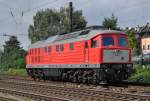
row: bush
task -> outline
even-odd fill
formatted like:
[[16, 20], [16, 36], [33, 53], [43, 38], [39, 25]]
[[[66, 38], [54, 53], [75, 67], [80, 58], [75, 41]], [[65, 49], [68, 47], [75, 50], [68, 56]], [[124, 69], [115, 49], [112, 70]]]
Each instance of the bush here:
[[140, 66], [136, 66], [135, 68], [135, 72], [129, 79], [129, 81], [138, 82], [150, 82], [150, 66], [146, 66], [144, 67]]
[[150, 82], [150, 73], [142, 72], [144, 73], [137, 74], [129, 78], [129, 81], [138, 82]]

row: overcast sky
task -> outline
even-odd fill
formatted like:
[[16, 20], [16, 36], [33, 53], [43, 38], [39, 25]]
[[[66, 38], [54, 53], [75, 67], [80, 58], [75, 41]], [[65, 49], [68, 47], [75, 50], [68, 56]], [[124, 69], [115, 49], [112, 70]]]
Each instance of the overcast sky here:
[[[54, 8], [58, 9], [61, 7], [66, 7], [68, 6], [68, 2], [73, 1], [73, 5], [75, 9], [79, 9], [83, 11], [83, 15], [84, 15], [88, 23], [88, 26], [93, 25], [100, 25], [105, 17], [110, 17], [113, 12], [118, 19], [118, 26], [125, 28], [126, 27], [134, 27], [138, 25], [142, 26], [146, 24], [146, 22], [150, 22], [150, 0], [0, 0], [0, 35], [1, 35], [5, 33], [11, 35], [17, 34], [18, 38], [21, 43], [21, 47], [22, 45], [26, 50], [30, 42], [27, 36], [28, 30], [28, 25], [34, 23], [32, 19], [38, 10], [49, 8]], [[8, 40], [8, 37], [0, 36], [0, 46], [4, 45], [4, 41]], [[23, 15], [22, 17], [22, 13], [23, 11]]]

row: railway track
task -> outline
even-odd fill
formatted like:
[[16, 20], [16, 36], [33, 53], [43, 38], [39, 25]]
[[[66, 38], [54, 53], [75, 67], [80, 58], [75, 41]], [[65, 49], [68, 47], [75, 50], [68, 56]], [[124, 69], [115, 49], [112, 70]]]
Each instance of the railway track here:
[[1, 96], [0, 97], [0, 101], [17, 101], [14, 99]]
[[[93, 86], [93, 88], [84, 87], [68, 86], [62, 85], [56, 84], [58, 85], [47, 83], [35, 82], [31, 80], [26, 80], [26, 81], [22, 79], [17, 80], [17, 79], [8, 79], [6, 80], [0, 80], [0, 89], [7, 89], [7, 90], [11, 88], [13, 91], [14, 89], [18, 91], [18, 89], [22, 92], [30, 92], [32, 96], [32, 94], [34, 94], [48, 96], [59, 98], [63, 98], [76, 101], [102, 101], [100, 100], [115, 101], [150, 101], [150, 95], [142, 93], [135, 93], [124, 90], [126, 89], [120, 90], [115, 90], [119, 88], [113, 88], [109, 87], [108, 89], [104, 88], [97, 89], [96, 87], [95, 90]], [[28, 97], [30, 95], [29, 93]], [[148, 89], [150, 90], [149, 87]], [[41, 96], [40, 98], [42, 98]]]
[[[9, 94], [13, 95], [17, 96], [16, 95], [21, 97], [25, 97], [23, 98], [34, 101], [71, 101], [69, 99], [65, 99], [56, 97], [44, 96], [46, 95], [32, 93], [23, 91], [24, 92], [21, 91], [8, 89], [4, 88], [0, 88], [0, 92]], [[3, 97], [2, 98], [3, 100], [1, 101], [6, 101], [4, 100], [9, 101], [15, 101], [18, 99], [12, 99], [8, 98], [10, 99]]]
[[104, 84], [102, 84], [97, 86], [95, 85], [89, 85], [81, 84], [66, 82], [50, 81], [34, 81], [34, 80], [27, 77], [10, 76], [4, 76], [4, 78], [2, 79], [12, 81], [16, 80], [14, 81], [17, 82], [22, 82], [26, 81], [31, 83], [35, 83], [35, 82], [39, 84], [55, 85], [60, 86], [64, 86], [64, 87], [66, 86], [78, 88], [81, 87], [85, 89], [95, 89], [99, 88], [102, 89], [106, 89], [104, 90], [108, 89], [114, 92], [114, 91], [117, 92], [135, 93], [136, 94], [138, 93], [143, 94], [150, 95], [150, 83], [145, 83], [129, 82], [126, 81], [121, 83]]

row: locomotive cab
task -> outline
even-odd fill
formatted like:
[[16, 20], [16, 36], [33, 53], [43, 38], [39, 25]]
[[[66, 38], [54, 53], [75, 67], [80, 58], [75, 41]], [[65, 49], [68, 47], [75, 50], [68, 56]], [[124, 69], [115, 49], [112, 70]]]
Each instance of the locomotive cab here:
[[104, 79], [108, 81], [119, 81], [126, 80], [130, 75], [132, 70], [131, 55], [131, 49], [129, 47], [128, 40], [128, 36], [125, 34], [115, 33], [111, 33], [109, 34], [102, 34], [102, 39], [101, 37], [102, 44], [101, 42], [102, 54], [103, 54], [101, 58], [102, 58], [101, 69], [100, 69], [103, 75], [101, 79]]

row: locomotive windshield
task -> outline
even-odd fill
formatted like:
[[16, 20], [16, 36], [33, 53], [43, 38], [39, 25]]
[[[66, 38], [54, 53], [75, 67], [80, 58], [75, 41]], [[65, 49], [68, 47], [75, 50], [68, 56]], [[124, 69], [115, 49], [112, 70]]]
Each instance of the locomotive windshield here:
[[111, 36], [107, 36], [103, 37], [103, 46], [114, 46], [114, 38]]
[[119, 35], [118, 40], [118, 44], [119, 46], [128, 47], [128, 43], [126, 37], [120, 37]]

